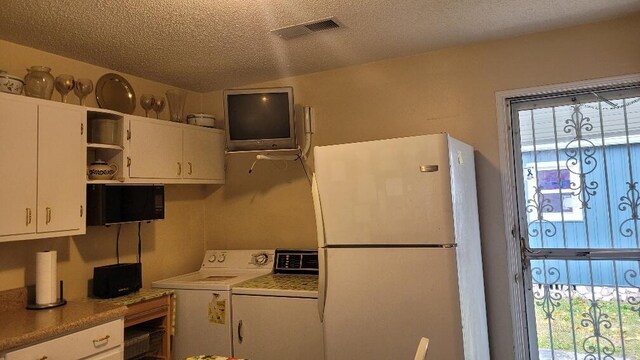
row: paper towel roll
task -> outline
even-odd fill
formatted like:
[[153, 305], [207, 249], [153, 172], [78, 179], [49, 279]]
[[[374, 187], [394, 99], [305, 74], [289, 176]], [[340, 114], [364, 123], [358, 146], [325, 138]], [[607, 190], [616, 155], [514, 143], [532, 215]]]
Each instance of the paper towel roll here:
[[57, 287], [58, 289], [57, 280], [57, 251], [45, 251], [43, 252], [38, 252], [36, 256], [36, 304], [42, 305], [45, 304], [49, 304], [57, 302]]

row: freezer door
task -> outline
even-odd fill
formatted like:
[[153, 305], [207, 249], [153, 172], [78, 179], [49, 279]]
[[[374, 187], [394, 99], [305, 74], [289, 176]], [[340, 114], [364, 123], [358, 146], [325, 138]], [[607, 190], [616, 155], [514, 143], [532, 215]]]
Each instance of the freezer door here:
[[316, 184], [321, 215], [322, 224], [316, 224], [324, 229], [324, 239], [319, 238], [320, 247], [325, 240], [326, 245], [392, 244], [449, 244], [454, 242], [449, 168], [448, 135], [438, 134], [349, 144], [316, 147], [314, 151]]
[[[367, 359], [371, 360], [412, 359], [422, 336], [430, 338], [429, 359], [457, 360], [464, 359], [461, 320], [457, 285], [455, 249], [397, 248], [370, 248], [364, 249], [342, 248], [338, 249], [326, 249], [326, 300], [323, 325], [326, 359], [337, 360]], [[472, 353], [468, 359], [473, 359]]]

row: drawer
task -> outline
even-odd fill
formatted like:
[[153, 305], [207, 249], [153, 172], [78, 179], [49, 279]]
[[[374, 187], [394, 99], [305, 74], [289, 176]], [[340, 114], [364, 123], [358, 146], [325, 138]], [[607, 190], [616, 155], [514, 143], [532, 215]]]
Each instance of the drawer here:
[[5, 360], [37, 360], [45, 358], [48, 360], [58, 360], [79, 359], [98, 354], [105, 351], [119, 347], [123, 344], [124, 328], [122, 319], [110, 322], [44, 342], [25, 348], [7, 353], [5, 355]]
[[170, 305], [170, 295], [166, 295], [159, 298], [149, 300], [131, 305], [128, 306], [128, 310], [125, 319], [125, 327], [131, 326], [154, 319], [160, 318], [166, 316]]

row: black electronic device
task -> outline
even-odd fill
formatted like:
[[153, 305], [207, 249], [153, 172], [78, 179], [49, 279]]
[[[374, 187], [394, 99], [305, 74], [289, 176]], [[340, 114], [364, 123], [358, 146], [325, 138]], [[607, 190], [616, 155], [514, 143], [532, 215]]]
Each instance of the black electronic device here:
[[110, 184], [89, 184], [87, 187], [87, 225], [107, 225], [123, 223], [157, 220], [164, 218], [164, 185], [138, 185]]
[[94, 267], [93, 284], [93, 296], [101, 298], [111, 298], [126, 295], [130, 293], [138, 291], [142, 286], [142, 263], [122, 263], [96, 267]]
[[278, 274], [319, 274], [318, 250], [289, 249], [277, 249], [276, 248], [273, 273]]
[[282, 87], [280, 88], [243, 89], [233, 90], [227, 90], [223, 91], [227, 142], [227, 151], [284, 150], [297, 150], [294, 125], [294, 110], [293, 87]]

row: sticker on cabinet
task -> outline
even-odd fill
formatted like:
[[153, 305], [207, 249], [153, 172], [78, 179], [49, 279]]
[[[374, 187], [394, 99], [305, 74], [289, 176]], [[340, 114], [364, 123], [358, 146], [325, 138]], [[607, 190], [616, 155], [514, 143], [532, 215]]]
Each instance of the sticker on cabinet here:
[[209, 304], [208, 309], [208, 317], [210, 323], [219, 324], [225, 324], [226, 304], [226, 300], [219, 300], [220, 297], [219, 294], [213, 293], [213, 297]]

